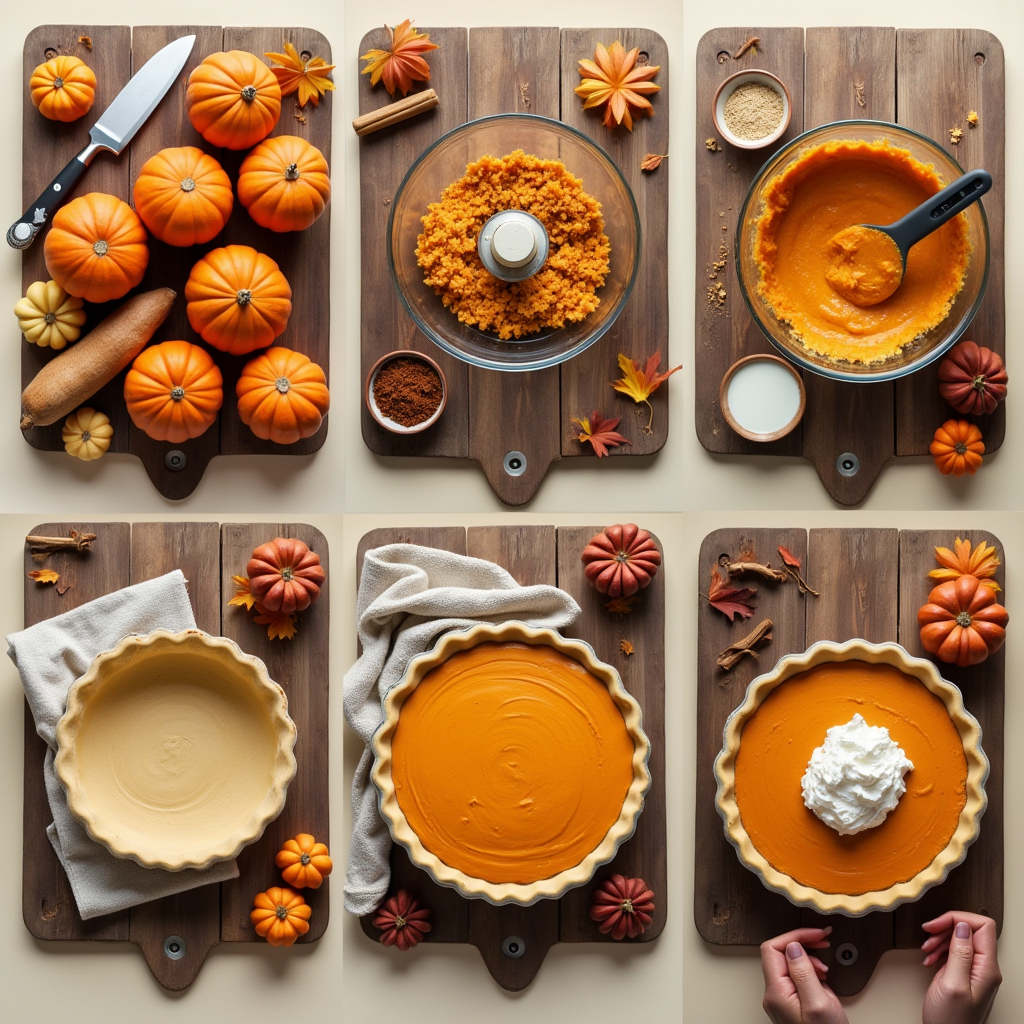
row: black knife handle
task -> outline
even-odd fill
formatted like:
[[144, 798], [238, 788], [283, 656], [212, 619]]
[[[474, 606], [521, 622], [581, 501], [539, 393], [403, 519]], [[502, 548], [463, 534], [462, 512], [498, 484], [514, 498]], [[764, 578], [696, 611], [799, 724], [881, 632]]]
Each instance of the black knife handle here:
[[75, 186], [87, 169], [79, 154], [66, 165], [23, 216], [8, 230], [6, 238], [9, 245], [16, 249], [27, 249], [31, 244], [54, 210], [67, 200]]

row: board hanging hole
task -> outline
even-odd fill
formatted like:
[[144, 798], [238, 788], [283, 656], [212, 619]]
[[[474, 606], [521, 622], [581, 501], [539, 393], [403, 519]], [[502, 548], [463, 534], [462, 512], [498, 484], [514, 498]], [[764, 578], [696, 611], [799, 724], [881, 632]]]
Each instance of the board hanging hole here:
[[185, 955], [187, 946], [185, 941], [181, 936], [175, 935], [168, 935], [163, 942], [163, 950], [164, 954], [168, 959], [175, 960], [181, 960]]
[[522, 938], [516, 935], [510, 935], [503, 940], [501, 947], [503, 955], [510, 959], [516, 959], [520, 958], [525, 954], [526, 948], [526, 943]]
[[841, 476], [849, 478], [854, 476], [858, 473], [860, 466], [859, 458], [853, 452], [844, 452], [836, 459], [836, 466], [837, 470]]
[[974, 61], [977, 66], [981, 66], [985, 64], [987, 59], [985, 54], [981, 52], [977, 52], [974, 56]]
[[859, 952], [856, 946], [851, 943], [843, 943], [837, 947], [835, 955], [837, 964], [846, 967], [851, 967], [856, 963], [859, 957]]
[[527, 467], [527, 460], [525, 454], [519, 451], [513, 450], [505, 454], [503, 461], [503, 468], [507, 475], [514, 477], [522, 476], [525, 472]]

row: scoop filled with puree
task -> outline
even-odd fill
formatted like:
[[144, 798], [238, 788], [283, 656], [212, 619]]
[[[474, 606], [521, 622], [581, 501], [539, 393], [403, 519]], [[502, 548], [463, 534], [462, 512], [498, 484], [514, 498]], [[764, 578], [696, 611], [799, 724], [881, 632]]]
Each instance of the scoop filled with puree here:
[[836, 140], [808, 148], [766, 185], [754, 239], [754, 257], [760, 272], [758, 291], [780, 320], [786, 321], [808, 349], [833, 360], [868, 364], [887, 360], [944, 320], [963, 284], [971, 250], [966, 217], [954, 211], [947, 221], [901, 253], [902, 245], [876, 226], [892, 226], [935, 196], [944, 185], [933, 166], [915, 159], [909, 151], [885, 141]]

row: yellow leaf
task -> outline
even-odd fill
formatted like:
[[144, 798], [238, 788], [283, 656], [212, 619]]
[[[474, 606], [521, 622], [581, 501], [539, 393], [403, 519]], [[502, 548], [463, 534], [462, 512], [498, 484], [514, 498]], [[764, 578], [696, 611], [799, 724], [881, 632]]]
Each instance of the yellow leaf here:
[[236, 586], [235, 596], [228, 601], [229, 606], [239, 606], [251, 610], [256, 603], [255, 597], [250, 593], [249, 586], [249, 581], [247, 577], [233, 575], [232, 579]]
[[58, 573], [50, 569], [32, 570], [27, 573], [28, 578], [32, 579], [38, 583], [45, 584], [56, 583], [60, 577]]
[[629, 396], [635, 402], [648, 404], [651, 413], [648, 424], [644, 429], [645, 433], [652, 433], [653, 409], [648, 399], [660, 386], [663, 381], [682, 368], [681, 365], [662, 373], [657, 372], [661, 359], [661, 353], [657, 352], [649, 357], [643, 370], [641, 370], [639, 363], [621, 353], [618, 356], [618, 364], [623, 374], [622, 378], [612, 383], [614, 389]]
[[257, 602], [256, 609], [258, 613], [254, 620], [257, 624], [266, 625], [269, 639], [292, 639], [296, 633], [296, 619], [294, 615], [278, 612], [270, 612]]
[[278, 64], [270, 69], [278, 81], [283, 96], [297, 92], [299, 107], [304, 107], [308, 101], [312, 101], [313, 105], [318, 105], [320, 96], [335, 89], [334, 82], [327, 77], [336, 65], [327, 65], [321, 57], [314, 57], [304, 61], [292, 43], [284, 41], [285, 54], [267, 52], [263, 55]]

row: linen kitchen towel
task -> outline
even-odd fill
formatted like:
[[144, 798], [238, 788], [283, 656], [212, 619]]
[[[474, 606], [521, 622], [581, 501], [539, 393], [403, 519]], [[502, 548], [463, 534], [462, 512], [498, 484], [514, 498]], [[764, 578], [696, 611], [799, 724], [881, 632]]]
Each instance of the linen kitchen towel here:
[[441, 633], [485, 622], [523, 621], [534, 627], [561, 629], [573, 622], [581, 611], [570, 595], [551, 585], [520, 586], [506, 570], [487, 561], [411, 544], [393, 544], [366, 551], [357, 595], [357, 630], [363, 653], [344, 677], [343, 700], [346, 719], [365, 744], [352, 783], [352, 829], [345, 892], [345, 908], [360, 917], [374, 910], [386, 895], [390, 880], [389, 856], [391, 845], [390, 831], [378, 812], [377, 793], [370, 778], [373, 756], [370, 742], [382, 719], [382, 702], [387, 691], [400, 681], [411, 658], [431, 648]]
[[176, 632], [196, 628], [183, 574], [179, 570], [111, 593], [7, 637], [9, 655], [17, 665], [37, 731], [48, 747], [43, 768], [47, 795], [54, 820], [46, 832], [67, 875], [82, 919], [89, 919], [193, 888], [239, 876], [235, 861], [218, 863], [203, 871], [188, 869], [178, 872], [144, 868], [130, 860], [118, 858], [90, 838], [83, 824], [70, 813], [64, 791], [54, 769], [57, 724], [64, 712], [70, 686], [87, 671], [96, 655], [117, 645], [124, 636], [164, 629]]

